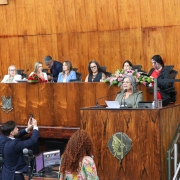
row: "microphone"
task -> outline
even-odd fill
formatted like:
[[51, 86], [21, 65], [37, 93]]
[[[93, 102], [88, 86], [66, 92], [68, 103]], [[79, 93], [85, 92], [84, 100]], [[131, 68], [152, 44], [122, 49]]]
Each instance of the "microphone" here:
[[23, 149], [23, 154], [26, 155], [30, 155], [28, 156], [33, 157], [33, 151], [31, 150], [29, 150], [26, 148]]
[[125, 107], [125, 93], [127, 92], [127, 88], [126, 90], [125, 88], [123, 98], [124, 101], [123, 102], [124, 106], [122, 107]]
[[115, 94], [113, 94], [106, 96], [105, 96], [98, 98], [96, 102], [96, 106], [93, 106], [97, 108], [99, 108], [97, 107], [101, 108], [105, 106], [99, 106], [98, 101], [101, 99], [105, 98], [116, 95], [122, 92], [120, 91]]

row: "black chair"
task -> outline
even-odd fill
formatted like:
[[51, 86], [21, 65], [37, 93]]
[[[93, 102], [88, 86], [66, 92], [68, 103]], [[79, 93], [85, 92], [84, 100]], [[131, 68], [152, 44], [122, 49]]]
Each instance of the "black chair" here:
[[19, 70], [18, 68], [17, 73], [17, 74], [21, 75], [22, 77], [22, 75], [24, 71], [25, 70]]
[[28, 76], [28, 75], [24, 73], [24, 70], [19, 70], [18, 68], [17, 73], [18, 74], [22, 76], [22, 79], [26, 78], [27, 80]]
[[82, 73], [78, 72], [76, 72], [76, 79], [71, 79], [70, 82], [82, 82]]
[[169, 70], [170, 73], [171, 71], [174, 67], [174, 65], [167, 65], [165, 66], [164, 67], [164, 68]]
[[[176, 99], [177, 91], [176, 91], [174, 86], [174, 82], [170, 82], [169, 84], [169, 88], [164, 91], [167, 92], [168, 92], [170, 96], [170, 103], [175, 103]], [[171, 70], [170, 75], [170, 79], [175, 79], [178, 73], [179, 72], [175, 70]]]
[[106, 76], [110, 77], [112, 74], [113, 73], [109, 72], [106, 71], [107, 67], [105, 66], [100, 66], [100, 71], [102, 71]]
[[105, 66], [100, 66], [100, 71], [105, 72], [106, 72], [107, 67]]
[[72, 68], [72, 70], [76, 72], [78, 69], [79, 68]]
[[76, 79], [82, 81], [82, 73], [78, 72], [76, 72]]
[[132, 67], [135, 71], [137, 68], [137, 71], [141, 71], [142, 67], [142, 65], [135, 65]]

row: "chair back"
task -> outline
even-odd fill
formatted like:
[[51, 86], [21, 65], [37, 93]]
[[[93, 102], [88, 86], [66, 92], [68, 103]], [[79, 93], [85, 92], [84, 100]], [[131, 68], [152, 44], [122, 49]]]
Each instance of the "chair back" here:
[[100, 71], [105, 72], [106, 72], [107, 67], [105, 66], [100, 66]]
[[164, 68], [169, 70], [170, 73], [171, 71], [174, 67], [174, 65], [165, 65]]
[[72, 70], [76, 72], [78, 69], [79, 68], [72, 68]]
[[22, 75], [24, 71], [25, 70], [22, 70], [18, 69], [17, 72], [18, 75]]
[[[169, 93], [170, 97], [170, 103], [175, 103], [176, 99], [177, 91], [176, 91], [174, 86], [174, 82], [170, 82], [169, 84], [169, 88], [165, 90], [165, 91]], [[178, 73], [179, 72], [175, 70], [171, 70], [170, 75], [170, 79], [175, 79]]]
[[133, 65], [133, 69], [135, 70], [138, 69], [136, 70], [141, 71], [142, 67], [142, 65]]
[[82, 73], [78, 72], [76, 72], [76, 78], [77, 80], [81, 80], [82, 82]]

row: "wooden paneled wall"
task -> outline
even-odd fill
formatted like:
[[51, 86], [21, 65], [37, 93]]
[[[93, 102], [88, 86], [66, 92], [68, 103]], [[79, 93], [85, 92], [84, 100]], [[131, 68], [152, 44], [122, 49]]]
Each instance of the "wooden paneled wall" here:
[[[7, 72], [7, 67], [12, 64], [16, 65], [18, 69], [21, 69], [33, 71], [33, 66], [36, 61], [43, 61], [43, 57], [50, 54], [55, 60], [62, 61], [68, 59], [72, 62], [74, 67], [78, 67], [78, 71], [83, 73], [83, 80], [87, 73], [87, 65], [90, 60], [95, 59], [102, 65], [106, 65], [108, 71], [113, 72], [118, 68], [121, 68], [123, 61], [127, 59], [131, 60], [135, 64], [142, 64], [144, 70], [148, 71], [151, 67], [151, 57], [155, 54], [160, 54], [163, 58], [166, 64], [175, 64], [174, 68], [180, 72], [180, 68], [178, 64], [180, 57], [179, 49], [180, 45], [180, 0], [125, 0], [121, 1], [117, 0], [40, 0], [37, 1], [33, 0], [24, 1], [22, 0], [11, 0], [8, 5], [0, 5], [0, 72], [1, 79]], [[180, 85], [176, 84], [177, 89], [180, 90]]]

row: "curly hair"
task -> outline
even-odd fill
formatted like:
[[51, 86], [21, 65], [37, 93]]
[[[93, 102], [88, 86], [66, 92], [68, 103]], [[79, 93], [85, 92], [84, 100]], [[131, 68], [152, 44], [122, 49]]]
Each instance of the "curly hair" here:
[[80, 163], [83, 160], [84, 156], [91, 156], [93, 153], [93, 146], [91, 138], [85, 130], [79, 130], [75, 132], [68, 142], [65, 151], [62, 156], [62, 162], [61, 166], [60, 171], [62, 174], [65, 174], [65, 171], [69, 171], [69, 172], [77, 174], [80, 170]]

